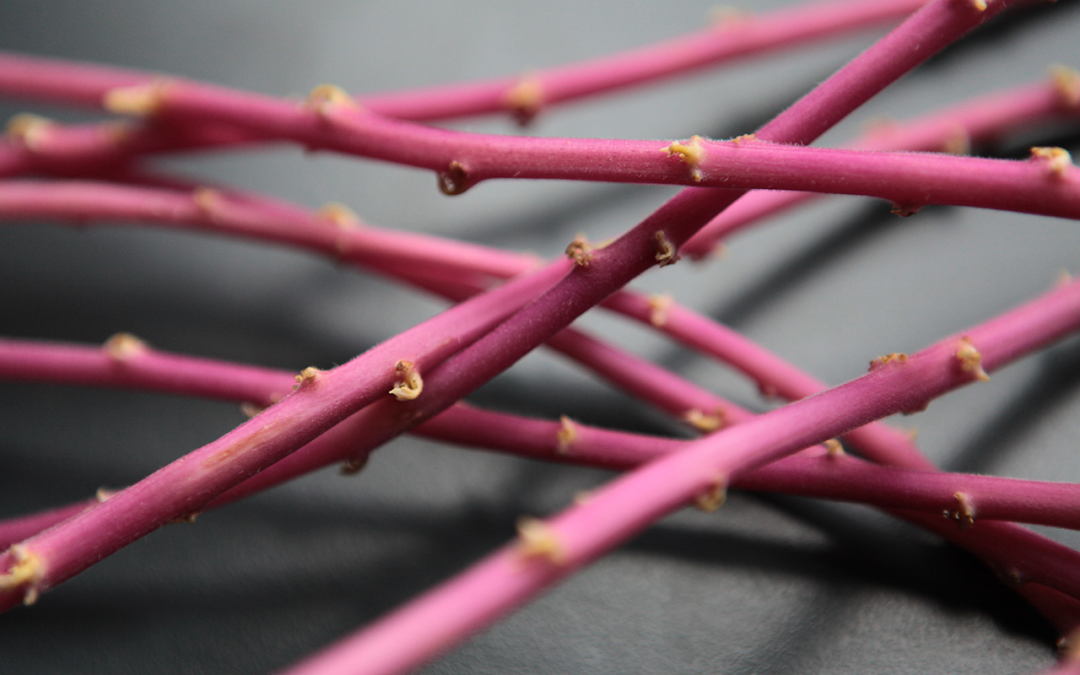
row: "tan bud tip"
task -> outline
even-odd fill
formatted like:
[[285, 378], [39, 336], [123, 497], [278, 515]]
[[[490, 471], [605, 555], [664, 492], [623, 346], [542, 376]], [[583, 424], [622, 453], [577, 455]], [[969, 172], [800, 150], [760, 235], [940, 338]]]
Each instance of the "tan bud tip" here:
[[1071, 156], [1069, 152], [1062, 148], [1058, 147], [1031, 147], [1031, 154], [1032, 161], [1040, 161], [1046, 163], [1048, 173], [1053, 177], [1058, 178], [1064, 177], [1072, 165]]
[[1061, 102], [1068, 108], [1080, 106], [1080, 73], [1073, 69], [1062, 65], [1051, 66], [1051, 76], [1052, 84]]
[[331, 202], [320, 208], [318, 212], [318, 216], [323, 219], [342, 229], [353, 229], [357, 228], [361, 225], [361, 221], [357, 214], [350, 208], [343, 204], [335, 202]]
[[686, 143], [678, 142], [672, 143], [664, 148], [668, 156], [678, 156], [682, 162], [689, 167], [692, 179], [696, 182], [701, 182], [702, 176], [699, 167], [705, 157], [706, 153], [705, 149], [702, 144], [702, 137], [695, 135]]
[[119, 491], [108, 489], [104, 487], [100, 487], [95, 494], [95, 499], [100, 503], [106, 501]]
[[265, 410], [265, 407], [251, 402], [242, 402], [240, 405], [240, 412], [249, 418], [253, 418]]
[[396, 363], [395, 368], [397, 379], [394, 386], [389, 393], [395, 396], [396, 400], [403, 401], [414, 400], [422, 393], [423, 387], [423, 381], [413, 362], [402, 360]]
[[737, 146], [743, 143], [748, 143], [756, 140], [756, 135], [752, 133], [750, 134], [744, 134], [736, 137], [732, 139], [732, 143]]
[[870, 371], [876, 370], [889, 364], [904, 365], [908, 359], [907, 355], [903, 353], [891, 353], [887, 355], [879, 357], [870, 362]]
[[309, 386], [315, 383], [320, 376], [322, 371], [314, 367], [308, 367], [301, 371], [295, 378], [298, 387], [302, 387]]
[[970, 0], [971, 5], [978, 11], [982, 12], [986, 11], [988, 6], [986, 0]]
[[683, 419], [700, 431], [707, 433], [715, 431], [721, 428], [723, 424], [723, 416], [720, 410], [713, 414], [707, 414], [696, 408], [690, 410], [684, 414]]
[[216, 211], [220, 210], [224, 198], [220, 191], [207, 187], [201, 186], [194, 189], [192, 193], [192, 199], [195, 204], [203, 215], [212, 219]]
[[194, 524], [199, 516], [199, 512], [195, 511], [178, 517], [172, 521], [171, 520], [172, 524]]
[[823, 442], [826, 449], [827, 456], [832, 458], [839, 457], [845, 454], [843, 447], [838, 439], [833, 438]]
[[891, 213], [900, 217], [906, 218], [914, 215], [920, 211], [922, 207], [915, 205], [910, 205], [894, 204]]
[[129, 333], [122, 332], [113, 335], [104, 342], [103, 348], [110, 358], [118, 362], [122, 362], [127, 361], [141, 354], [146, 351], [147, 347], [146, 343], [137, 337]]
[[949, 135], [943, 140], [941, 148], [944, 153], [955, 155], [968, 155], [971, 151], [971, 141], [970, 136], [964, 128], [958, 126], [949, 133]]
[[957, 520], [959, 530], [966, 530], [974, 524], [976, 512], [969, 496], [962, 492], [958, 492], [953, 496], [957, 503], [957, 509], [952, 516]]
[[969, 337], [965, 336], [960, 339], [960, 343], [955, 353], [955, 358], [962, 372], [971, 374], [978, 381], [989, 381], [990, 378], [981, 365], [982, 359], [982, 355], [971, 342]]
[[717, 483], [711, 488], [696, 496], [694, 500], [694, 505], [699, 509], [705, 512], [710, 513], [717, 511], [726, 501], [726, 484], [722, 481]]
[[304, 106], [320, 115], [326, 115], [336, 107], [343, 107], [354, 110], [359, 108], [358, 104], [340, 87], [330, 84], [320, 84], [312, 89], [305, 101]]
[[8, 122], [5, 131], [6, 137], [32, 151], [39, 149], [49, 133], [56, 125], [53, 121], [37, 115], [26, 113], [14, 115]]
[[557, 445], [556, 452], [561, 455], [569, 455], [571, 446], [577, 437], [577, 430], [570, 418], [563, 414], [560, 418], [560, 427], [556, 433]]
[[664, 267], [676, 263], [680, 258], [675, 247], [662, 230], [658, 230], [654, 235], [658, 249], [655, 258], [659, 267]]
[[103, 106], [107, 111], [117, 114], [145, 117], [158, 113], [164, 104], [167, 85], [166, 81], [156, 81], [146, 84], [115, 88], [106, 92], [103, 99]]
[[351, 458], [342, 463], [340, 467], [340, 474], [342, 475], [349, 476], [358, 474], [366, 465], [368, 461], [368, 456], [365, 456], [361, 458]]
[[525, 516], [518, 519], [517, 524], [517, 529], [519, 537], [518, 552], [523, 558], [542, 558], [554, 564], [559, 565], [565, 563], [567, 555], [564, 544], [555, 529], [548, 524], [538, 519]]
[[16, 544], [10, 547], [9, 552], [16, 562], [6, 573], [0, 574], [0, 590], [9, 590], [25, 586], [23, 601], [25, 605], [32, 605], [37, 599], [39, 594], [38, 585], [44, 576], [45, 568], [39, 557], [23, 544]]
[[652, 325], [656, 327], [662, 327], [667, 323], [669, 311], [673, 301], [672, 296], [668, 293], [662, 294], [652, 294], [648, 296], [647, 301], [650, 308], [649, 320]]
[[568, 245], [565, 251], [566, 255], [580, 267], [588, 267], [593, 260], [594, 248], [586, 239], [584, 234], [578, 234], [576, 238]]
[[707, 11], [706, 18], [710, 26], [720, 29], [736, 28], [752, 21], [752, 15], [744, 10], [737, 7], [729, 6], [714, 6]]
[[516, 83], [506, 91], [502, 98], [504, 104], [521, 126], [527, 125], [538, 114], [544, 105], [545, 99], [543, 83], [537, 76], [531, 74], [520, 77]]
[[450, 196], [454, 196], [462, 194], [468, 190], [470, 186], [466, 168], [461, 162], [454, 160], [448, 163], [447, 170], [438, 172], [437, 177], [437, 182], [439, 190], [444, 194]]

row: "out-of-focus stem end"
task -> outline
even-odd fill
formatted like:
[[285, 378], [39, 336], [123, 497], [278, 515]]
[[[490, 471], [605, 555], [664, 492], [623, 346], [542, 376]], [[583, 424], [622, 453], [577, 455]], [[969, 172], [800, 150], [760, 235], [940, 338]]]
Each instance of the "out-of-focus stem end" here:
[[324, 205], [318, 211], [318, 216], [323, 219], [342, 229], [355, 229], [361, 226], [362, 222], [358, 215], [350, 208], [342, 203], [332, 202]]
[[1052, 84], [1062, 104], [1067, 108], [1074, 108], [1080, 106], [1080, 74], [1076, 70], [1063, 65], [1053, 65], [1051, 69], [1051, 78]]
[[699, 168], [706, 155], [706, 151], [702, 144], [702, 138], [695, 134], [687, 143], [677, 142], [672, 143], [664, 148], [668, 156], [678, 156], [682, 162], [686, 164], [690, 171], [691, 178], [696, 182], [702, 181], [702, 175]]
[[647, 300], [650, 308], [649, 320], [652, 325], [658, 328], [662, 327], [667, 323], [668, 317], [668, 313], [673, 301], [672, 296], [667, 292], [662, 294], [653, 294], [649, 295]]
[[23, 113], [13, 116], [7, 123], [5, 130], [5, 136], [15, 142], [32, 151], [39, 149], [46, 137], [55, 126], [55, 122], [47, 118], [29, 113]]
[[123, 332], [113, 335], [104, 342], [103, 348], [110, 358], [114, 361], [122, 363], [130, 360], [145, 352], [148, 348], [146, 343], [137, 337], [129, 333]]
[[1059, 147], [1031, 147], [1031, 157], [1032, 161], [1045, 162], [1049, 175], [1054, 178], [1064, 178], [1072, 165], [1071, 154], [1066, 150]]
[[717, 511], [726, 501], [726, 481], [721, 479], [716, 482], [714, 486], [694, 497], [694, 505], [699, 509], [705, 512], [710, 513]]
[[522, 557], [527, 559], [540, 558], [556, 565], [560, 565], [565, 563], [567, 556], [564, 543], [555, 529], [543, 521], [532, 517], [524, 516], [517, 520], [517, 529], [519, 537], [518, 552]]
[[556, 449], [557, 454], [565, 456], [571, 454], [571, 447], [577, 436], [577, 431], [571, 419], [563, 414], [560, 418], [560, 427], [556, 433], [557, 444]]
[[31, 605], [35, 603], [39, 595], [38, 585], [44, 576], [44, 566], [39, 557], [23, 544], [16, 544], [10, 547], [9, 552], [15, 560], [15, 564], [5, 573], [0, 575], [0, 590], [9, 590], [25, 586], [23, 601], [24, 605]]
[[519, 78], [517, 82], [503, 94], [503, 103], [516, 120], [520, 126], [527, 126], [543, 108], [545, 101], [543, 84], [539, 77], [533, 74], [525, 74]]
[[108, 111], [117, 114], [141, 117], [147, 117], [157, 114], [162, 108], [165, 102], [166, 92], [169, 82], [162, 80], [157, 80], [146, 84], [114, 88], [105, 93], [102, 102], [103, 107]]
[[710, 433], [719, 429], [723, 426], [724, 420], [723, 413], [719, 410], [712, 414], [708, 414], [696, 408], [687, 411], [682, 418], [688, 423], [697, 429], [705, 433]]
[[336, 109], [342, 108], [355, 111], [360, 109], [359, 104], [340, 87], [332, 84], [320, 84], [313, 88], [304, 102], [304, 106], [320, 116], [327, 116]]
[[423, 381], [421, 376], [412, 361], [400, 360], [395, 364], [395, 372], [397, 376], [394, 387], [389, 392], [399, 401], [407, 401], [416, 399], [423, 391]]
[[978, 350], [971, 342], [969, 336], [963, 336], [960, 340], [960, 345], [955, 353], [955, 357], [961, 371], [972, 375], [976, 380], [984, 382], [989, 381], [990, 378], [981, 365], [982, 355]]
[[340, 474], [342, 475], [349, 476], [358, 474], [368, 463], [368, 455], [357, 458], [351, 458], [342, 463], [340, 467]]
[[838, 439], [827, 439], [823, 444], [826, 449], [826, 455], [830, 458], [837, 458], [843, 456], [845, 452], [842, 445]]

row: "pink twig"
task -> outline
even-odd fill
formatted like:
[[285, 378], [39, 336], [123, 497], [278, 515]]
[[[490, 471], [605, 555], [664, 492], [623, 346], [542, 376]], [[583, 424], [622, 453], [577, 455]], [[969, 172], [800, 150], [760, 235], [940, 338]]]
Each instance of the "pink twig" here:
[[[614, 547], [659, 518], [697, 498], [719, 497], [727, 485], [766, 463], [888, 414], [923, 409], [932, 398], [975, 379], [973, 363], [991, 371], [1028, 349], [1035, 349], [1080, 326], [1080, 283], [1073, 283], [967, 332], [946, 339], [914, 355], [884, 359], [865, 376], [690, 444], [684, 451], [663, 457], [591, 494], [588, 500], [549, 520], [525, 524], [521, 538], [448, 583], [399, 610], [350, 639], [288, 671], [294, 675], [345, 672], [372, 674], [401, 673], [422, 663]], [[1042, 555], [1039, 569], [1014, 569], [1017, 580], [1038, 582], [1080, 597], [1080, 576], [1061, 556], [1076, 553], [1050, 543], [1041, 543], [1035, 538], [1029, 543]], [[977, 346], [978, 359], [966, 348]]]

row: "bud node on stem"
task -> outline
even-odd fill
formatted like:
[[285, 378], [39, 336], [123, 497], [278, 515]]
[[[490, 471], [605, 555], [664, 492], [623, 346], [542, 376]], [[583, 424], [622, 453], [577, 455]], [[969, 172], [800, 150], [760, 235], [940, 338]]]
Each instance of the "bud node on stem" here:
[[23, 544], [15, 544], [9, 548], [10, 555], [15, 559], [15, 563], [7, 573], [0, 574], [0, 592], [25, 586], [23, 601], [25, 605], [31, 605], [35, 603], [39, 594], [38, 584], [44, 576], [45, 571], [44, 566], [39, 557]]
[[444, 194], [450, 196], [454, 196], [462, 194], [468, 190], [470, 186], [468, 182], [467, 170], [463, 164], [456, 159], [448, 163], [447, 169], [437, 174], [437, 179], [439, 190]]
[[695, 408], [686, 412], [683, 416], [684, 420], [699, 430], [706, 433], [716, 431], [722, 427], [724, 421], [722, 411], [718, 410], [711, 414], [707, 414], [699, 409]]
[[659, 267], [664, 267], [676, 263], [680, 258], [675, 247], [662, 230], [658, 230], [654, 235], [657, 242], [658, 250], [655, 256]]
[[699, 509], [705, 512], [710, 513], [717, 511], [726, 501], [726, 480], [720, 479], [709, 489], [697, 495], [694, 499], [694, 505]]
[[516, 83], [506, 91], [503, 97], [503, 103], [521, 126], [527, 126], [541, 110], [545, 101], [543, 83], [536, 75], [527, 74], [520, 77]]
[[565, 251], [566, 255], [580, 267], [588, 267], [593, 259], [594, 248], [586, 239], [584, 234], [578, 234], [574, 240], [568, 245]]
[[332, 84], [320, 84], [313, 88], [304, 102], [304, 106], [320, 116], [326, 116], [333, 112], [335, 108], [341, 107], [352, 110], [359, 110], [359, 104], [340, 87]]
[[294, 377], [297, 383], [296, 388], [302, 388], [313, 385], [320, 376], [322, 371], [314, 367], [309, 367], [304, 369], [302, 372]]
[[137, 337], [129, 333], [122, 332], [113, 335], [104, 342], [103, 348], [112, 360], [118, 362], [125, 362], [145, 352], [147, 348], [146, 343]]
[[398, 378], [389, 393], [395, 396], [398, 401], [407, 401], [416, 399], [422, 393], [423, 387], [423, 381], [421, 376], [415, 367], [413, 362], [404, 360], [399, 360], [395, 366], [395, 371]]
[[365, 467], [368, 462], [368, 455], [364, 455], [363, 457], [357, 457], [351, 458], [342, 463], [340, 467], [340, 474], [346, 476], [356, 475]]
[[111, 113], [141, 117], [148, 117], [159, 113], [165, 103], [166, 93], [170, 83], [166, 80], [156, 80], [146, 84], [114, 88], [105, 93], [102, 102], [104, 108]]
[[955, 358], [959, 367], [962, 372], [971, 374], [976, 380], [984, 382], [989, 380], [990, 378], [981, 365], [982, 355], [978, 350], [971, 342], [969, 336], [963, 336], [960, 340], [960, 345], [955, 353]]
[[842, 445], [838, 439], [834, 438], [825, 441], [823, 444], [826, 449], [826, 455], [830, 458], [835, 458], [843, 456], [845, 452]]
[[570, 455], [571, 451], [571, 446], [577, 437], [577, 431], [571, 419], [563, 414], [560, 418], [560, 427], [556, 433], [557, 445], [556, 450], [557, 454], [565, 456]]
[[668, 312], [673, 301], [672, 296], [667, 292], [662, 294], [652, 294], [648, 296], [648, 302], [650, 309], [649, 321], [654, 326], [659, 328], [664, 326], [667, 322], [668, 316]]
[[543, 521], [532, 517], [523, 516], [517, 520], [517, 527], [519, 538], [518, 551], [522, 557], [527, 559], [540, 558], [556, 565], [564, 564], [567, 557], [565, 546], [555, 529]]
[[30, 151], [38, 150], [51, 130], [55, 127], [55, 122], [44, 117], [28, 113], [21, 113], [12, 117], [6, 125], [5, 136]]
[[876, 358], [870, 362], [869, 370], [873, 371], [890, 364], [905, 365], [909, 357], [904, 353], [890, 353], [890, 354]]
[[1060, 65], [1056, 65], [1051, 68], [1052, 84], [1062, 104], [1068, 108], [1074, 108], [1080, 106], [1080, 73], [1073, 69]]
[[1032, 161], [1045, 162], [1048, 174], [1054, 178], [1064, 178], [1072, 164], [1070, 153], [1064, 149], [1059, 147], [1031, 147], [1031, 157]]
[[691, 178], [696, 182], [701, 182], [702, 176], [699, 167], [705, 156], [705, 149], [702, 145], [702, 137], [695, 135], [686, 143], [675, 142], [666, 147], [665, 150], [668, 156], [677, 156], [689, 167]]
[[332, 202], [324, 205], [318, 211], [319, 217], [344, 230], [348, 230], [355, 229], [361, 226], [362, 222], [358, 215], [350, 208], [343, 204], [336, 202]]

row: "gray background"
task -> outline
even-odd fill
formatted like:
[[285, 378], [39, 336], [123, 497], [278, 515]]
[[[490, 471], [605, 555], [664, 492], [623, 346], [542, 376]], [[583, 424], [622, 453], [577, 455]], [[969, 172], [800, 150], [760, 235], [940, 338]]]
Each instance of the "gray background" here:
[[[1052, 631], [967, 555], [864, 508], [736, 493], [718, 514], [684, 513], [671, 517], [582, 574], [428, 667], [430, 673], [1022, 673], [1052, 662]], [[512, 536], [519, 514], [549, 514], [609, 476], [402, 439], [379, 452], [360, 476], [345, 480], [330, 470], [200, 519], [195, 526], [167, 526], [26, 607], [0, 617], [0, 673], [260, 673], [278, 670], [455, 573]], [[0, 48], [131, 66], [287, 96], [301, 96], [317, 83], [334, 82], [355, 93], [517, 73], [653, 42], [702, 25], [705, 3], [544, 2], [488, 3], [79, 2], [5, 0], [0, 7]], [[841, 197], [731, 240], [726, 257], [706, 265], [679, 264], [641, 278], [638, 289], [662, 292], [714, 315], [830, 383], [857, 377], [878, 354], [915, 349], [1048, 289], [1061, 269], [1080, 271], [1080, 233], [1071, 221], [935, 207], [906, 220], [890, 216], [887, 205]], [[330, 367], [438, 311], [442, 304], [306, 255], [269, 247], [146, 230], [25, 225], [0, 228], [0, 335], [96, 342], [125, 329], [164, 349], [290, 369]], [[168, 161], [170, 169], [273, 194], [313, 207], [330, 200], [346, 202], [372, 223], [555, 255], [580, 231], [596, 241], [624, 230], [673, 194], [670, 188], [494, 182], [452, 199], [438, 193], [430, 173], [280, 149]], [[127, 485], [242, 421], [234, 406], [133, 393], [4, 384], [0, 389], [0, 517], [89, 497], [98, 487]], [[1080, 427], [1080, 344], [1070, 341], [897, 423], [919, 427], [922, 448], [947, 468], [1042, 479], [1080, 481], [1075, 436]], [[696, 133], [725, 137], [751, 131], [870, 42], [865, 34], [546, 113], [527, 132], [541, 135], [677, 138]], [[1037, 11], [1014, 14], [899, 83], [822, 141], [838, 144], [881, 115], [905, 118], [973, 95], [1042, 78], [1050, 62], [1080, 66], [1080, 4], [1063, 0]], [[671, 423], [549, 356], [536, 353], [473, 397], [476, 402], [515, 411], [659, 433], [676, 433]], [[768, 409], [752, 387], [716, 366], [611, 318], [587, 316], [584, 324], [752, 408]], [[1077, 147], [1073, 129], [1058, 126], [1006, 139], [983, 152], [1021, 157], [1032, 143]], [[457, 122], [456, 128], [515, 133], [508, 119]], [[64, 120], [84, 119], [79, 114], [34, 107]], [[1075, 547], [1074, 532], [1047, 533]], [[756, 2], [756, 11], [792, 3]], [[25, 106], [2, 104], [5, 118]]]

